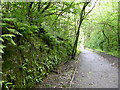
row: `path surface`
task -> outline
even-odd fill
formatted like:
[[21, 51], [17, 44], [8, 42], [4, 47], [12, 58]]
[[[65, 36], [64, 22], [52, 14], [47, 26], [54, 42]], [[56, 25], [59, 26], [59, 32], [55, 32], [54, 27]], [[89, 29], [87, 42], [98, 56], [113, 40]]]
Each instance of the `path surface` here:
[[77, 68], [76, 73], [73, 80], [72, 84], [72, 88], [118, 88], [118, 67], [117, 63], [118, 59], [112, 56], [104, 54], [98, 54], [94, 52], [88, 50], [82, 49], [81, 50], [82, 52], [79, 57], [79, 63]]
[[52, 72], [45, 78], [41, 84], [36, 85], [36, 88], [69, 88], [70, 86], [71, 81], [73, 76], [74, 70], [75, 72], [76, 65], [78, 65], [78, 61], [76, 60], [71, 60], [68, 62], [66, 62], [62, 64], [61, 63], [58, 67], [57, 65], [56, 71], [55, 69], [54, 72]]

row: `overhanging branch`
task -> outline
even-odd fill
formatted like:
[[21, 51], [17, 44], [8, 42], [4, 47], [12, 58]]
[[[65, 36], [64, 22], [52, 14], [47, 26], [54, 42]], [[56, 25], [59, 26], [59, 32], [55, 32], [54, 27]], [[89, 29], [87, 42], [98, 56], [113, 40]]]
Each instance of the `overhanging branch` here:
[[88, 15], [94, 8], [98, 0], [96, 1], [95, 2], [95, 3], [91, 9], [92, 10], [90, 10], [86, 13], [85, 17], [88, 16]]

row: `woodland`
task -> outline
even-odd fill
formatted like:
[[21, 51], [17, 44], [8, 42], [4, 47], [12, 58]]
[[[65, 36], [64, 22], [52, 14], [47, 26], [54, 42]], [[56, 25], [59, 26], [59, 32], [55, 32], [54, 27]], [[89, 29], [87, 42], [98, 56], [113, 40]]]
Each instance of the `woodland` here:
[[21, 88], [33, 88], [37, 84], [41, 82], [45, 77], [49, 75], [49, 73], [61, 63], [75, 59], [75, 55], [81, 54], [79, 49], [81, 44], [88, 48], [109, 54], [114, 56], [119, 57], [120, 43], [120, 24], [119, 26], [120, 18], [120, 2], [109, 2], [105, 3], [101, 2], [63, 2], [48, 2], [3, 2], [1, 8], [1, 14], [0, 14], [2, 22], [1, 24], [2, 28], [2, 34], [0, 38], [1, 43], [0, 46], [0, 53], [2, 53], [1, 57], [2, 67], [2, 72], [0, 72], [2, 79], [0, 82], [2, 89]]

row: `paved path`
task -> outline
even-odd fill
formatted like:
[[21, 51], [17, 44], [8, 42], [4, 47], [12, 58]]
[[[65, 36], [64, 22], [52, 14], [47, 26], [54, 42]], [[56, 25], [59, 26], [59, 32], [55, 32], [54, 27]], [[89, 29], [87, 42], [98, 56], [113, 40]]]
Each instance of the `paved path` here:
[[76, 72], [74, 79], [72, 83], [72, 88], [118, 88], [118, 67], [117, 63], [118, 59], [112, 56], [108, 55], [102, 55], [101, 53], [101, 55], [91, 51], [83, 49], [81, 49], [82, 52], [79, 57], [79, 64], [77, 69]]

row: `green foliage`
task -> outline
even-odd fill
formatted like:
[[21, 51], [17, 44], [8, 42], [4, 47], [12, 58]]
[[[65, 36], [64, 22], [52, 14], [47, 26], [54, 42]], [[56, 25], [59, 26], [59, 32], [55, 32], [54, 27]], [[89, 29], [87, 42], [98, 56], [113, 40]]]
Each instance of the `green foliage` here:
[[[3, 44], [0, 44], [0, 52], [4, 54], [2, 58], [4, 62], [2, 68], [3, 66], [3, 75], [2, 73], [3, 82], [2, 80], [3, 89], [22, 88], [32, 88], [37, 84], [41, 82], [50, 72], [52, 70], [59, 64], [64, 61], [69, 60], [70, 60], [69, 57], [71, 57], [73, 50], [77, 48], [78, 40], [79, 34], [76, 34], [78, 27], [80, 14], [82, 12], [81, 16], [85, 16], [83, 15], [86, 14], [87, 9], [82, 11], [82, 6], [89, 4], [80, 2], [81, 3], [67, 2], [12, 2], [6, 2], [2, 4], [2, 24], [1, 22], [2, 30], [2, 34], [0, 38], [1, 43]], [[100, 4], [101, 7], [97, 7], [86, 20], [84, 17], [85, 20], [83, 24], [80, 32], [82, 32], [84, 36], [84, 42], [80, 41], [80, 43], [85, 43], [86, 46], [90, 48], [96, 49], [117, 56], [118, 47], [117, 18], [117, 10], [116, 3], [113, 3], [115, 7], [111, 7], [112, 3], [108, 3]], [[79, 52], [81, 51], [77, 50], [77, 54], [81, 53]], [[100, 11], [105, 10], [104, 13]], [[77, 41], [75, 44], [75, 37]]]
[[[103, 51], [104, 52], [118, 57], [118, 29], [117, 22], [118, 18], [117, 18], [118, 16], [117, 11], [118, 13], [117, 6], [117, 1], [116, 4], [111, 2], [109, 3], [105, 3], [101, 5], [96, 6], [95, 10], [93, 12], [89, 17], [88, 19], [90, 20], [86, 20], [85, 24], [84, 22], [84, 27], [82, 27], [86, 30], [83, 30], [85, 34], [85, 46], [101, 51]], [[114, 4], [115, 6], [113, 7], [110, 5]]]
[[[3, 89], [18, 88], [31, 88], [35, 86], [36, 84], [41, 82], [50, 72], [53, 69], [59, 64], [64, 61], [71, 55], [72, 49], [72, 45], [74, 38], [75, 37], [70, 35], [73, 31], [70, 27], [74, 26], [73, 19], [71, 16], [66, 17], [65, 15], [70, 15], [68, 14], [72, 12], [71, 11], [70, 9], [76, 4], [68, 3], [57, 3], [41, 2], [41, 5], [38, 1], [37, 3], [33, 2], [21, 2], [15, 3], [5, 2], [7, 3], [3, 3], [2, 7], [3, 11], [2, 10], [3, 15], [2, 22], [3, 20], [2, 27], [2, 34], [0, 39], [3, 43], [3, 45], [0, 45], [0, 52], [2, 53], [4, 52], [3, 56], [3, 60], [4, 62], [2, 68], [3, 66], [3, 76], [2, 74], [3, 80]], [[71, 24], [69, 26], [69, 23], [73, 23]], [[55, 13], [52, 12], [57, 12]], [[64, 15], [61, 14], [66, 14]]]

